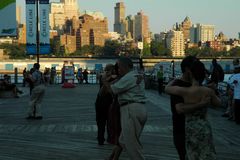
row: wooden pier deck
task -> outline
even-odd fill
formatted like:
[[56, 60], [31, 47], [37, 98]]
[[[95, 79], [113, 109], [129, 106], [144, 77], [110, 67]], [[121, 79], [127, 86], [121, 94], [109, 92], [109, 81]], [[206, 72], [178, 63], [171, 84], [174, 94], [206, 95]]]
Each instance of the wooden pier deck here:
[[[25, 93], [22, 97], [18, 98], [0, 99], [0, 160], [78, 160], [104, 160], [111, 152], [112, 145], [107, 144], [103, 146], [99, 146], [96, 139], [97, 131], [95, 120], [95, 116], [94, 103], [99, 85], [79, 85], [75, 88], [71, 89], [64, 89], [59, 85], [48, 86], [42, 107], [43, 119], [41, 120], [30, 121], [25, 119], [26, 107], [28, 103], [29, 96], [27, 92], [29, 88], [23, 88]], [[147, 160], [177, 160], [178, 158], [176, 151], [173, 144], [172, 135], [171, 113], [170, 111], [169, 98], [167, 95], [159, 96], [156, 91], [150, 90], [145, 90], [149, 101], [146, 105], [148, 110], [148, 121], [144, 130], [141, 140], [143, 144], [143, 150]], [[217, 152], [218, 160], [239, 160], [240, 154], [240, 126], [235, 124], [233, 121], [229, 121], [221, 116], [223, 109], [209, 109], [209, 119], [212, 125], [214, 140]], [[127, 155], [125, 151], [121, 156], [120, 160], [128, 160]]]

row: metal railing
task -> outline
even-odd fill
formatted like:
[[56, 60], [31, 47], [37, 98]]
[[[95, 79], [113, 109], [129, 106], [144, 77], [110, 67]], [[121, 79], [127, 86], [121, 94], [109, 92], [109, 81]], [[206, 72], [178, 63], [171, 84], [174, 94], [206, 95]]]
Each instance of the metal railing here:
[[[3, 79], [5, 74], [9, 75], [10, 77], [10, 79], [11, 83], [18, 84], [22, 84], [23, 82], [23, 75], [22, 73], [18, 73], [16, 69], [15, 71], [0, 71], [0, 79]], [[95, 70], [91, 70], [89, 74], [88, 75], [88, 82], [91, 84], [96, 84], [97, 82], [96, 72]], [[56, 79], [55, 83], [57, 84], [61, 84], [62, 82], [62, 78], [61, 71], [57, 71]], [[74, 83], [78, 83], [78, 81], [76, 77], [76, 72], [74, 78]]]

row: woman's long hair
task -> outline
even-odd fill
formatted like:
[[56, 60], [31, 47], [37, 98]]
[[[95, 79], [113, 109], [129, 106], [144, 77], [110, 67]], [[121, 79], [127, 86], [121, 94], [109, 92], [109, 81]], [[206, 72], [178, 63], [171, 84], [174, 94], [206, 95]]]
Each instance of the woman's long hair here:
[[191, 67], [191, 71], [194, 79], [198, 81], [200, 85], [201, 85], [205, 78], [206, 72], [205, 66], [204, 65], [201, 61], [197, 60], [195, 60], [192, 65]]

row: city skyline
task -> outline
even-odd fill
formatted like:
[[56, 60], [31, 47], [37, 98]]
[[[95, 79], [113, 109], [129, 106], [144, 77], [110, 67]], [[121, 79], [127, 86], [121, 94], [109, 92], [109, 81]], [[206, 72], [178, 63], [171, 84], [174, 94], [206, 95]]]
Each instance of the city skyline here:
[[[126, 9], [126, 15], [136, 15], [141, 9], [149, 18], [149, 23], [150, 31], [154, 33], [158, 33], [172, 29], [173, 25], [177, 23], [181, 23], [187, 15], [189, 17], [193, 24], [199, 23], [204, 24], [210, 24], [215, 26], [215, 35], [222, 31], [228, 38], [238, 38], [238, 32], [240, 32], [240, 23], [236, 17], [239, 15], [240, 0], [204, 0], [200, 1], [194, 0], [186, 0], [182, 1], [176, 0], [136, 0], [117, 0], [111, 0], [108, 2], [101, 3], [100, 0], [78, 0], [78, 4], [81, 12], [85, 10], [95, 11], [99, 11], [103, 13], [106, 18], [107, 16], [109, 23], [109, 31], [113, 31], [114, 15], [114, 7], [117, 2], [124, 2]], [[21, 6], [24, 13], [21, 17], [25, 16], [25, 8], [23, 8], [26, 0], [16, 0], [17, 6]], [[50, 2], [58, 2], [61, 0], [50, 0]]]

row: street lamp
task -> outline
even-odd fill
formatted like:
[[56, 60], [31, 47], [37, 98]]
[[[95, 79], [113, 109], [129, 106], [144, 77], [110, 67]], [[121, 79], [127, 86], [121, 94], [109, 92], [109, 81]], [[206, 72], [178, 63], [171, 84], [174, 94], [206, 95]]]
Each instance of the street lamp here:
[[36, 0], [36, 51], [37, 59], [37, 63], [39, 63], [39, 23], [38, 25], [39, 21], [39, 13], [38, 4], [39, 0]]

